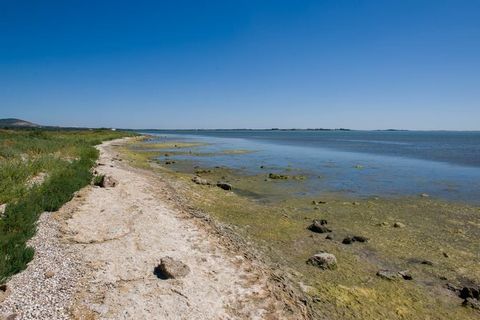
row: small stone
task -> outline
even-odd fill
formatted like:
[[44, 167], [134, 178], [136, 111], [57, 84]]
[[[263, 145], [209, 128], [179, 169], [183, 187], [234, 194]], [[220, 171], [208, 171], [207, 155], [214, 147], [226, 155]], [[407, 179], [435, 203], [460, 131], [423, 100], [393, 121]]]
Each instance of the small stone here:
[[361, 242], [361, 243], [368, 242], [369, 240], [369, 238], [362, 236], [355, 236], [351, 239], [354, 241]]
[[352, 244], [354, 241], [352, 237], [347, 237], [343, 239], [342, 242], [344, 244]]
[[312, 224], [308, 227], [308, 229], [314, 232], [319, 233], [327, 233], [332, 231], [327, 227], [326, 228], [327, 221], [323, 219], [319, 219], [321, 220], [313, 220]]
[[400, 222], [395, 222], [393, 226], [396, 228], [404, 228], [405, 226], [406, 225]]
[[196, 176], [192, 178], [192, 181], [197, 184], [202, 185], [209, 185], [210, 183], [205, 179], [201, 178], [197, 176]]
[[47, 271], [46, 273], [45, 271], [44, 277], [48, 279], [53, 277], [55, 274], [53, 271]]
[[6, 292], [7, 290], [7, 285], [5, 284], [1, 284], [0, 287], [0, 292]]
[[154, 268], [154, 273], [157, 277], [161, 279], [175, 279], [184, 277], [190, 272], [190, 268], [185, 264], [183, 262], [179, 261], [167, 256], [167, 257], [162, 258], [159, 265]]
[[217, 188], [218, 187], [224, 190], [232, 190], [232, 185], [224, 182], [218, 182], [217, 184]]
[[1, 204], [0, 207], [0, 216], [1, 216], [5, 213], [7, 204], [5, 203], [6, 204]]
[[389, 280], [391, 281], [399, 279], [403, 277], [397, 272], [388, 270], [379, 270], [376, 275], [384, 279]]
[[323, 252], [316, 254], [311, 257], [307, 260], [307, 264], [309, 264], [320, 268], [326, 270], [326, 269], [333, 270], [337, 268], [337, 261], [336, 257], [332, 254], [324, 252]]
[[459, 296], [464, 299], [471, 298], [478, 299], [476, 300], [480, 299], [480, 288], [468, 287], [463, 287], [460, 291]]
[[429, 194], [423, 193], [419, 195], [423, 198], [427, 198], [430, 196], [428, 195]]
[[277, 179], [284, 180], [288, 179], [288, 176], [279, 174], [271, 173], [270, 173], [268, 177], [271, 179]]
[[428, 260], [425, 260], [421, 261], [421, 264], [426, 265], [433, 266], [434, 264], [434, 263]]
[[449, 256], [447, 252], [442, 252], [442, 253], [445, 258], [449, 258]]
[[469, 307], [478, 310], [480, 310], [480, 301], [472, 298], [468, 298], [464, 300], [462, 304], [465, 307]]
[[413, 278], [413, 276], [407, 271], [401, 271], [397, 273], [405, 280], [412, 280]]
[[104, 175], [106, 176], [103, 176], [100, 182], [100, 186], [103, 188], [114, 187], [118, 184], [118, 181], [113, 178], [113, 177]]

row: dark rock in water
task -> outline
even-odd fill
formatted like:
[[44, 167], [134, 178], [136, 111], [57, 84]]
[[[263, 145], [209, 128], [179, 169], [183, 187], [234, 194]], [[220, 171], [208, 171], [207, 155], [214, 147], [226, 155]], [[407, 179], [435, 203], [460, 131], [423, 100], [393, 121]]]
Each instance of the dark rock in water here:
[[217, 188], [218, 187], [224, 190], [232, 190], [232, 185], [224, 182], [218, 182], [217, 184]]
[[194, 176], [192, 179], [193, 182], [200, 185], [210, 185], [210, 183], [205, 179], [201, 178], [197, 176]]
[[198, 174], [205, 174], [212, 173], [212, 170], [208, 169], [202, 169], [198, 170], [195, 170], [195, 173]]
[[398, 273], [400, 272], [397, 272], [389, 270], [379, 270], [376, 275], [384, 279], [391, 280], [389, 281], [398, 280], [402, 278], [402, 276]]
[[280, 179], [284, 180], [288, 179], [288, 176], [279, 174], [271, 173], [269, 175], [270, 180], [271, 179]]
[[353, 238], [349, 237], [347, 237], [343, 239], [342, 243], [345, 244], [352, 244], [354, 242]]
[[480, 286], [479, 288], [471, 287], [463, 287], [460, 291], [459, 296], [464, 299], [471, 298], [479, 300], [480, 298]]
[[175, 161], [166, 161], [165, 164], [168, 165], [176, 163]]
[[264, 169], [266, 167], [262, 165], [261, 164], [260, 169]]
[[364, 242], [368, 242], [369, 240], [369, 238], [362, 236], [353, 236], [352, 239], [354, 241], [363, 243]]
[[312, 224], [308, 227], [308, 229], [314, 232], [319, 233], [327, 233], [332, 231], [327, 227], [326, 228], [327, 221], [323, 219], [319, 220], [313, 220]]
[[190, 272], [190, 268], [182, 262], [167, 256], [167, 257], [162, 258], [159, 265], [154, 268], [154, 273], [158, 278], [163, 279], [175, 279], [184, 277]]
[[337, 268], [337, 261], [336, 257], [332, 254], [324, 252], [323, 252], [316, 254], [311, 257], [307, 260], [307, 264], [313, 265], [325, 270], [326, 269], [333, 270]]
[[462, 304], [465, 307], [469, 307], [478, 310], [480, 310], [480, 301], [475, 299], [469, 298], [468, 298], [464, 300]]

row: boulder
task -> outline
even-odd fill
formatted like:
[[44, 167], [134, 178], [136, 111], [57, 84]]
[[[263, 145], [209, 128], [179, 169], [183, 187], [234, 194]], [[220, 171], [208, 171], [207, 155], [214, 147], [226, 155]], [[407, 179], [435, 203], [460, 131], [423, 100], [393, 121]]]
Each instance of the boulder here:
[[308, 229], [314, 232], [319, 233], [327, 233], [333, 231], [326, 227], [327, 221], [323, 219], [319, 219], [321, 220], [313, 220], [312, 224], [308, 227]]
[[309, 264], [320, 268], [326, 270], [326, 269], [333, 270], [337, 268], [337, 261], [336, 257], [332, 254], [324, 252], [323, 252], [316, 254], [311, 257], [307, 260], [307, 264]]
[[180, 261], [167, 256], [160, 260], [160, 264], [155, 267], [154, 273], [158, 278], [163, 279], [176, 279], [184, 277], [190, 272], [190, 268], [187, 265]]
[[217, 188], [218, 187], [224, 190], [232, 190], [232, 185], [228, 183], [222, 182], [218, 182], [217, 184]]

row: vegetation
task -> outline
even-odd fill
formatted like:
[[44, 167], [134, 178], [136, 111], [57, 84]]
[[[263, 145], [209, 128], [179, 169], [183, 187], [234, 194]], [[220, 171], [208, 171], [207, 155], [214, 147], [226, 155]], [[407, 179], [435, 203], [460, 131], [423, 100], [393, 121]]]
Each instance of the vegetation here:
[[92, 178], [91, 169], [98, 156], [98, 151], [93, 147], [105, 140], [123, 137], [132, 133], [119, 132], [108, 130], [51, 130], [32, 129], [28, 130], [0, 130], [0, 204], [6, 204], [6, 209], [0, 220], [0, 284], [5, 282], [12, 275], [24, 269], [33, 256], [34, 250], [27, 245], [27, 241], [35, 234], [37, 217], [44, 211], [55, 211], [72, 198], [73, 193], [89, 183]]

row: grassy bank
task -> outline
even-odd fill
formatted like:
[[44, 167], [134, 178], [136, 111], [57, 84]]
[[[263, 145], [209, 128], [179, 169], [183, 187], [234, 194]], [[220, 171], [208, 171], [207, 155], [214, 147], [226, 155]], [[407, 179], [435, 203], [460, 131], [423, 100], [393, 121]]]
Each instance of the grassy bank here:
[[[137, 166], [157, 170], [191, 206], [206, 212], [216, 220], [234, 226], [236, 231], [256, 245], [272, 263], [290, 269], [312, 299], [318, 318], [335, 319], [468, 319], [478, 317], [478, 311], [462, 306], [462, 300], [453, 292], [447, 289], [448, 285], [461, 286], [480, 282], [480, 242], [480, 208], [471, 205], [446, 202], [429, 198], [414, 197], [391, 199], [349, 199], [344, 196], [320, 194], [316, 197], [295, 196], [305, 186], [301, 179], [269, 179], [267, 170], [264, 175], [247, 176], [238, 171], [223, 167], [199, 168], [191, 160], [180, 160], [167, 164], [165, 154], [171, 146], [170, 142], [163, 146], [159, 143], [157, 152], [140, 145], [123, 149], [124, 155]], [[326, 251], [334, 254], [338, 260], [338, 268], [334, 270], [321, 270], [305, 263], [308, 258], [319, 251]], [[191, 179], [195, 173], [204, 179], [213, 183], [220, 180], [232, 183], [234, 191], [229, 193], [214, 186], [194, 184]], [[412, 280], [387, 280], [376, 275], [380, 269], [407, 271], [412, 276]], [[314, 233], [307, 229], [313, 219], [326, 219], [332, 232], [327, 234], [333, 239], [326, 239], [326, 234]], [[365, 243], [342, 244], [343, 239], [349, 236], [363, 236], [370, 239]], [[159, 156], [162, 161], [151, 161], [154, 156]], [[182, 155], [190, 151], [186, 147]], [[394, 227], [395, 223], [400, 223], [401, 227]]]
[[90, 170], [98, 156], [98, 151], [93, 147], [103, 141], [123, 137], [132, 134], [124, 132], [116, 132], [109, 130], [72, 130], [68, 131], [38, 130], [0, 130], [0, 205], [6, 205], [5, 211], [0, 218], [0, 283], [4, 282], [12, 275], [24, 269], [33, 256], [34, 252], [26, 243], [35, 234], [37, 217], [43, 212], [58, 210], [64, 203], [70, 200], [74, 192], [91, 182], [92, 176]]

